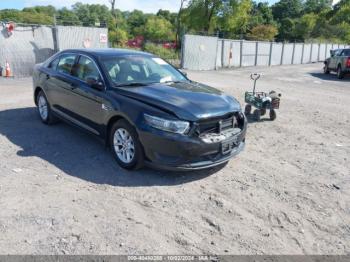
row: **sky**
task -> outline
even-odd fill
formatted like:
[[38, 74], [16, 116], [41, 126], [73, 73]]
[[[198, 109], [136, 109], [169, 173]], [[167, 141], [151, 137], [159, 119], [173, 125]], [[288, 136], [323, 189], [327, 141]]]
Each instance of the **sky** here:
[[[128, 10], [131, 11], [135, 9], [141, 10], [147, 13], [156, 13], [159, 9], [163, 9], [173, 11], [178, 11], [180, 0], [116, 0], [116, 8], [120, 9], [124, 11]], [[0, 0], [0, 9], [12, 9], [10, 8], [18, 9], [22, 9], [25, 7], [29, 7], [37, 5], [52, 5], [59, 8], [64, 7], [70, 8], [70, 6], [77, 2], [101, 4], [110, 5], [108, 0], [46, 0]], [[260, 2], [268, 2], [272, 4], [279, 0], [257, 0]]]

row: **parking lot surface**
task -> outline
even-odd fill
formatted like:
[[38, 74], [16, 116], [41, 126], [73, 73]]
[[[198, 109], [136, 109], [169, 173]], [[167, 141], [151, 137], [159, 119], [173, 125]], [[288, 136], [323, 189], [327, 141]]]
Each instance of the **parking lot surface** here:
[[266, 121], [255, 122], [250, 119], [245, 151], [226, 165], [209, 170], [186, 173], [174, 173], [145, 169], [133, 172], [125, 171], [118, 166], [102, 143], [93, 137], [64, 123], [48, 126], [43, 125], [40, 121], [33, 103], [31, 79], [0, 79], [0, 254], [237, 254], [350, 254], [350, 77], [339, 81], [335, 75], [322, 75], [322, 63], [309, 65], [256, 68], [202, 72], [187, 72], [190, 78], [218, 88], [236, 97], [244, 105], [244, 92], [252, 89], [252, 82], [249, 78], [250, 72], [259, 72], [263, 74], [257, 85], [257, 91], [276, 91], [282, 93], [281, 107], [274, 122]]

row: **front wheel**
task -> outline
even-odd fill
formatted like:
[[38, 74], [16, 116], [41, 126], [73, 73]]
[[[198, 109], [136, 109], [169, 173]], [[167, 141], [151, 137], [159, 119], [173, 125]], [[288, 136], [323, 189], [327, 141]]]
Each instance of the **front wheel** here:
[[254, 119], [257, 121], [260, 121], [261, 115], [261, 111], [259, 109], [255, 109], [253, 115], [254, 115]]
[[245, 107], [245, 112], [244, 110], [245, 115], [249, 115], [251, 112], [252, 106], [249, 104], [248, 103]]
[[138, 138], [138, 136], [134, 128], [128, 122], [124, 120], [120, 120], [113, 125], [110, 134], [110, 145], [112, 153], [114, 157], [120, 166], [126, 169], [140, 169], [143, 165], [144, 159], [144, 155], [142, 146]]
[[342, 70], [341, 66], [338, 66], [337, 73], [338, 80], [339, 79], [343, 79], [344, 75], [342, 71]]

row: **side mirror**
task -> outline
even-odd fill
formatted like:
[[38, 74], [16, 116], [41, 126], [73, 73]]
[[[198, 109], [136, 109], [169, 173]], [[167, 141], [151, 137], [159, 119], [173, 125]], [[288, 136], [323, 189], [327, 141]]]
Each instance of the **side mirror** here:
[[101, 82], [97, 82], [92, 84], [91, 85], [92, 88], [97, 90], [100, 91], [104, 91], [105, 87], [103, 83]]
[[104, 86], [103, 82], [99, 80], [99, 78], [92, 76], [88, 76], [86, 79], [87, 83], [92, 87], [90, 88], [93, 88], [100, 91], [103, 91], [105, 87]]
[[333, 50], [330, 50], [330, 53], [331, 57], [334, 57], [335, 53]]

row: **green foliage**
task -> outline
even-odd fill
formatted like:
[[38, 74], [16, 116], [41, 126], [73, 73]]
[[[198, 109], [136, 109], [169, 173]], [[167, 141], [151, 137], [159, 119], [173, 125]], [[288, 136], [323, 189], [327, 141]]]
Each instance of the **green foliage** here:
[[[275, 38], [279, 41], [309, 41], [314, 40], [340, 42], [350, 42], [350, 0], [341, 0], [332, 7], [332, 0], [280, 0], [271, 6], [266, 2], [265, 3], [255, 0], [181, 0], [179, 4], [182, 8], [180, 14], [161, 9], [155, 14], [146, 14], [139, 10], [122, 12], [118, 9], [114, 9], [113, 13], [107, 6], [98, 4], [85, 4], [78, 2], [71, 7], [58, 9], [51, 6], [41, 6], [27, 7], [20, 11], [11, 9], [0, 10], [0, 20], [10, 20], [18, 23], [41, 24], [51, 25], [54, 21], [54, 15], [57, 19], [57, 24], [66, 25], [94, 26], [106, 21], [109, 31], [109, 39], [113, 45], [124, 45], [127, 40], [139, 36], [144, 36], [146, 40], [156, 42], [179, 40], [184, 33], [202, 33], [211, 35], [216, 34], [231, 38], [271, 40]], [[118, 7], [118, 0], [115, 7]]]
[[253, 28], [252, 28], [250, 33], [247, 34], [247, 38], [251, 40], [269, 41], [273, 41], [278, 32], [278, 30], [275, 26], [271, 25], [258, 25]]
[[305, 4], [304, 5], [304, 12], [307, 13], [318, 13], [323, 11], [326, 10], [330, 11], [332, 7], [332, 0], [306, 0]]
[[161, 17], [154, 16], [147, 19], [147, 21], [145, 25], [144, 31], [146, 38], [153, 41], [170, 40], [174, 40], [175, 38], [174, 29], [173, 31], [172, 25], [169, 21]]
[[203, 32], [212, 33], [215, 29], [218, 16], [223, 7], [223, 1], [219, 0], [190, 0], [188, 8], [184, 12], [184, 20], [188, 27], [194, 30]]
[[251, 13], [253, 5], [251, 0], [241, 0], [239, 1], [235, 0], [228, 3], [223, 10], [223, 15], [221, 21], [221, 28], [224, 28], [228, 33], [228, 37], [233, 37], [240, 38], [247, 33], [249, 24], [251, 17]]
[[175, 50], [171, 49], [167, 49], [160, 45], [150, 43], [146, 43], [144, 47], [144, 49], [145, 51], [156, 55], [166, 60], [173, 59], [178, 59], [178, 54]]
[[295, 25], [295, 35], [296, 39], [303, 41], [304, 41], [311, 38], [312, 35], [311, 35], [313, 31], [317, 21], [317, 15], [313, 14], [315, 13], [309, 13], [311, 14], [306, 14], [301, 17], [300, 19], [296, 20]]
[[124, 30], [120, 28], [118, 28], [113, 31], [109, 31], [109, 40], [112, 44], [113, 45], [121, 46], [125, 46], [127, 41], [128, 41], [128, 35], [127, 31]]
[[276, 20], [279, 21], [286, 18], [295, 18], [300, 17], [303, 11], [303, 7], [302, 0], [280, 0], [280, 1], [273, 5], [272, 8], [273, 15]]

